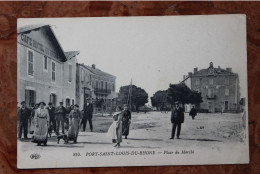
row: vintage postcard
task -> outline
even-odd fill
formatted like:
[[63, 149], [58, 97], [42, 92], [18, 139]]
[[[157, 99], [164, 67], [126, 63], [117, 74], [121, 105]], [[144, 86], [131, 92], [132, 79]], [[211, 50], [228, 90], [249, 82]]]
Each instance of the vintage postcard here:
[[246, 15], [235, 15], [165, 16], [141, 17], [104, 17], [82, 18], [36, 18], [18, 19], [17, 38], [17, 163], [18, 169], [35, 168], [60, 168], [83, 167], [118, 166], [198, 165], [211, 164], [249, 164], [248, 127], [247, 52], [246, 45]]

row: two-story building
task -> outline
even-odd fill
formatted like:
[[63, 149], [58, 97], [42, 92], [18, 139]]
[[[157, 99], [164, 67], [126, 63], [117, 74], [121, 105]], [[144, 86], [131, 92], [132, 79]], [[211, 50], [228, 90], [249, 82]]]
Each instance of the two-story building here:
[[[114, 104], [116, 98], [115, 85], [116, 81], [116, 77], [97, 68], [96, 67], [95, 65], [89, 66], [82, 64], [77, 64], [77, 89], [76, 93], [77, 99], [77, 103], [79, 104], [80, 108], [83, 108], [85, 101], [86, 98], [91, 98], [94, 104], [98, 101], [101, 100], [103, 101], [103, 104], [106, 110], [109, 110], [113, 108], [113, 102]], [[99, 110], [101, 108], [95, 107], [95, 109]]]
[[80, 53], [78, 51], [64, 52], [55, 34], [50, 25], [35, 25], [33, 26], [27, 26], [18, 29], [17, 36], [17, 59], [18, 63], [17, 72], [17, 98], [18, 102], [25, 100], [28, 106], [30, 106], [41, 101], [47, 102], [52, 102], [56, 106], [60, 100], [69, 104], [74, 104], [76, 98], [75, 94], [76, 88], [76, 80], [74, 76], [76, 76], [76, 60], [75, 56]]
[[[208, 68], [204, 69], [198, 70], [198, 68], [194, 68], [194, 72], [189, 72], [187, 76], [184, 75], [183, 82], [192, 90], [200, 92], [202, 97], [203, 102], [196, 106], [199, 109], [207, 110], [210, 112], [235, 112], [239, 110], [240, 106], [239, 104], [240, 96], [239, 79], [238, 74], [234, 73], [231, 68], [222, 69], [219, 65], [216, 69], [211, 61]], [[188, 112], [190, 109], [190, 105], [186, 105], [184, 109]]]

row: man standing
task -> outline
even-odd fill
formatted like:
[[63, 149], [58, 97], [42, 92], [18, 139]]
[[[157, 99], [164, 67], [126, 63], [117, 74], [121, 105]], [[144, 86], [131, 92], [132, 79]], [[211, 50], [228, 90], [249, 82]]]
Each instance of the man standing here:
[[189, 114], [192, 118], [193, 120], [197, 114], [197, 112], [194, 106], [193, 105], [191, 110], [190, 110]]
[[92, 121], [93, 111], [93, 104], [91, 103], [89, 98], [87, 98], [86, 102], [87, 102], [84, 107], [83, 112], [83, 116], [81, 124], [83, 124], [83, 131], [85, 131], [86, 127], [87, 121], [89, 121], [90, 129], [92, 133], [93, 129]]
[[174, 139], [175, 135], [176, 128], [177, 126], [177, 139], [179, 139], [181, 130], [181, 124], [184, 123], [184, 112], [183, 108], [179, 106], [179, 102], [177, 100], [175, 103], [175, 107], [173, 111], [172, 112], [171, 117], [171, 121], [173, 124], [171, 138], [169, 139]]
[[18, 121], [18, 138], [21, 138], [22, 134], [22, 131], [24, 131], [24, 138], [27, 139], [28, 137], [27, 138], [28, 124], [28, 120], [30, 116], [30, 111], [26, 106], [26, 102], [24, 101], [22, 101], [21, 104], [22, 105], [21, 108], [18, 109], [18, 115], [17, 113]]
[[55, 114], [55, 108], [54, 108], [52, 103], [50, 101], [48, 104], [47, 110], [48, 109], [50, 120], [50, 125], [53, 125], [53, 128], [57, 135], [56, 125]]
[[124, 138], [127, 139], [127, 137], [129, 134], [129, 128], [131, 121], [131, 112], [129, 110], [127, 105], [125, 103], [124, 108], [122, 115], [122, 135], [126, 137]]
[[56, 108], [55, 112], [56, 124], [56, 132], [58, 136], [59, 134], [59, 127], [61, 123], [62, 128], [62, 132], [64, 135], [64, 120], [67, 112], [65, 107], [63, 106], [63, 102], [60, 102], [60, 105]]

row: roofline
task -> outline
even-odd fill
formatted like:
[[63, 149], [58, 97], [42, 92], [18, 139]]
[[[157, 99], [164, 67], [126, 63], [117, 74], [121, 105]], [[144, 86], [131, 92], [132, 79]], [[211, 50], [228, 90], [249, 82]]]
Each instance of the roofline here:
[[[81, 66], [90, 71], [94, 74], [100, 76], [105, 76], [105, 75], [100, 75], [96, 73], [90, 69], [89, 70], [88, 66], [81, 63], [76, 63], [80, 66]], [[103, 72], [104, 73], [106, 73], [106, 77], [107, 76], [110, 76], [116, 79], [117, 77], [108, 73], [107, 73], [99, 69], [97, 69]]]

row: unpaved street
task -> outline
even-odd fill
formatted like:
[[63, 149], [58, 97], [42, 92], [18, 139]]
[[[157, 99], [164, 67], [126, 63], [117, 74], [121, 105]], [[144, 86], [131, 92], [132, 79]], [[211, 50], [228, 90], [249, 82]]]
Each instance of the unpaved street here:
[[[216, 113], [212, 114], [199, 113], [195, 120], [192, 120], [185, 112], [185, 121], [182, 125], [182, 129], [180, 139], [170, 140], [171, 131], [170, 114], [171, 113], [152, 112], [148, 113], [132, 113], [132, 122], [128, 139], [123, 139], [120, 149], [136, 149], [141, 148], [152, 149], [184, 147], [186, 148], [197, 147], [203, 147], [209, 149], [218, 149], [223, 146], [228, 145], [243, 143], [243, 133], [241, 123], [241, 114]], [[71, 149], [81, 149], [94, 150], [105, 149], [109, 150], [114, 148], [110, 138], [105, 135], [112, 121], [111, 116], [96, 116], [93, 118], [94, 132], [89, 132], [89, 125], [87, 125], [87, 132], [79, 132], [78, 143], [74, 144], [71, 142], [65, 145], [62, 139], [58, 145], [57, 140], [53, 132], [53, 137], [48, 139], [48, 146], [37, 146], [29, 140], [18, 140], [18, 144], [23, 151], [31, 151], [35, 152], [40, 151], [68, 151]]]

